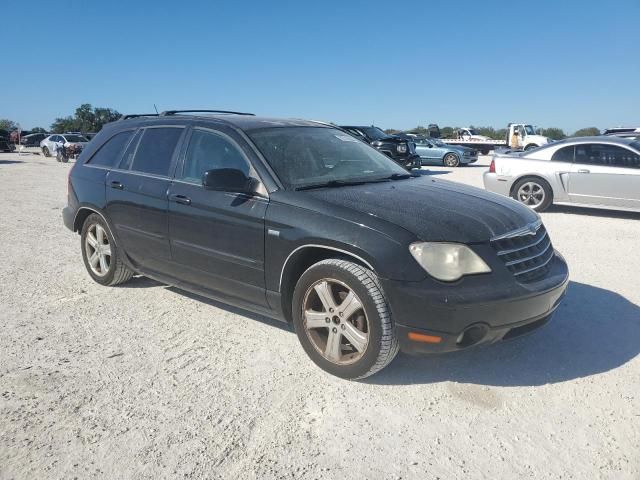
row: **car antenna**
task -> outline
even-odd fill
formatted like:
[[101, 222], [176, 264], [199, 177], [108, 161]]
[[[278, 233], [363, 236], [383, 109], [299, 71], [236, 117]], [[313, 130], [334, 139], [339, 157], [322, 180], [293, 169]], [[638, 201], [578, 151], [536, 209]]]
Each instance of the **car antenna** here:
[[157, 115], [158, 114], [159, 114], [158, 110], [155, 103], [153, 105]]

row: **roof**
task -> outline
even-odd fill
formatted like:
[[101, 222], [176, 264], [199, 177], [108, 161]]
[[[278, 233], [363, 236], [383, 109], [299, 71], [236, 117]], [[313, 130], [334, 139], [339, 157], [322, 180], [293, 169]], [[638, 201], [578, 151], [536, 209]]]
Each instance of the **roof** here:
[[637, 142], [633, 139], [623, 137], [604, 135], [599, 136], [573, 137], [562, 140], [548, 144], [550, 146], [556, 146], [562, 144], [569, 143], [574, 144], [597, 143], [617, 144], [622, 145], [628, 145]]
[[250, 130], [277, 127], [330, 127], [330, 125], [319, 122], [297, 119], [288, 119], [236, 114], [170, 114], [172, 115], [148, 116], [139, 116], [118, 121], [113, 123], [123, 124], [124, 122], [135, 124], [177, 123], [181, 120], [187, 120], [210, 121], [214, 123], [231, 125], [244, 130]]

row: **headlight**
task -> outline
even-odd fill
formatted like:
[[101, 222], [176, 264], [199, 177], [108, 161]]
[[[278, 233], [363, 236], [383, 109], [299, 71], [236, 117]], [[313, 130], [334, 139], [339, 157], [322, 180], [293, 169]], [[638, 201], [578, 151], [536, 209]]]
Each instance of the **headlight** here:
[[489, 266], [472, 250], [468, 247], [462, 244], [452, 243], [441, 243], [417, 242], [410, 245], [409, 249], [411, 253], [416, 260], [430, 275], [439, 280], [446, 281], [455, 281], [467, 274], [486, 273], [491, 272]]
[[401, 143], [397, 145], [397, 151], [400, 153], [406, 153], [407, 151], [407, 144], [403, 143]]

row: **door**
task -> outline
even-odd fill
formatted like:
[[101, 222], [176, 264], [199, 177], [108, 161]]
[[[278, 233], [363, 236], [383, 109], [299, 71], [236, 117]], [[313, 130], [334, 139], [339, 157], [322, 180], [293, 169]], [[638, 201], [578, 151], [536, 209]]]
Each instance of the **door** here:
[[248, 176], [258, 178], [249, 161], [249, 155], [253, 154], [243, 140], [232, 131], [222, 128], [218, 130], [194, 128], [190, 135], [182, 164], [177, 169], [175, 179], [169, 189], [169, 228], [173, 261], [181, 271], [180, 277], [191, 283], [231, 296], [253, 305], [266, 306], [264, 278], [264, 219], [268, 203], [266, 197], [207, 190], [202, 185], [202, 176], [205, 171], [220, 168], [233, 168], [241, 170]]
[[625, 208], [640, 209], [640, 155], [636, 152], [621, 146], [608, 144], [584, 144], [575, 146], [575, 160], [570, 173], [568, 188], [571, 201], [580, 204], [605, 206], [615, 208]]
[[420, 156], [422, 161], [430, 164], [435, 163], [437, 159], [434, 150], [438, 150], [435, 146], [425, 139], [419, 139], [415, 141], [416, 147], [416, 153]]
[[137, 133], [125, 152], [120, 168], [112, 170], [106, 175], [106, 213], [113, 223], [119, 244], [134, 263], [146, 269], [161, 272], [169, 272], [171, 258], [168, 234], [168, 203], [167, 192], [169, 185], [169, 176], [175, 163], [177, 146], [185, 128], [168, 126], [147, 128]]

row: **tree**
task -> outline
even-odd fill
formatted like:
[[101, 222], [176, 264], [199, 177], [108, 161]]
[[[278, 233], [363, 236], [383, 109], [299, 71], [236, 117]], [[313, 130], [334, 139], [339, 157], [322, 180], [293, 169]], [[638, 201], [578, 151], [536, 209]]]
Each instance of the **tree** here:
[[548, 137], [554, 140], [561, 140], [566, 138], [567, 136], [564, 131], [560, 128], [554, 127], [550, 127], [545, 129], [539, 129], [538, 134]]
[[47, 133], [47, 132], [44, 128], [40, 127], [35, 127], [30, 131], [33, 133]]
[[600, 135], [600, 131], [598, 128], [594, 127], [586, 127], [588, 128], [583, 128], [576, 131], [576, 132], [572, 135], [576, 137], [591, 136], [596, 136]]
[[407, 133], [409, 133], [421, 135], [428, 135], [429, 131], [428, 129], [427, 129], [423, 126], [418, 126], [408, 131]]
[[383, 131], [387, 134], [394, 134], [401, 133], [401, 131], [396, 129], [390, 128], [388, 129], [386, 129]]
[[440, 129], [440, 134], [442, 138], [453, 138], [455, 134], [455, 130], [454, 128], [449, 126], [444, 127]]
[[7, 130], [9, 131], [14, 130], [18, 128], [18, 125], [14, 121], [7, 119], [0, 119], [0, 129]]
[[74, 116], [70, 116], [57, 118], [51, 126], [52, 133], [63, 133], [67, 131], [92, 132], [98, 132], [105, 124], [119, 119], [122, 115], [117, 111], [110, 108], [99, 107], [93, 108], [91, 104], [83, 104], [76, 109]]

